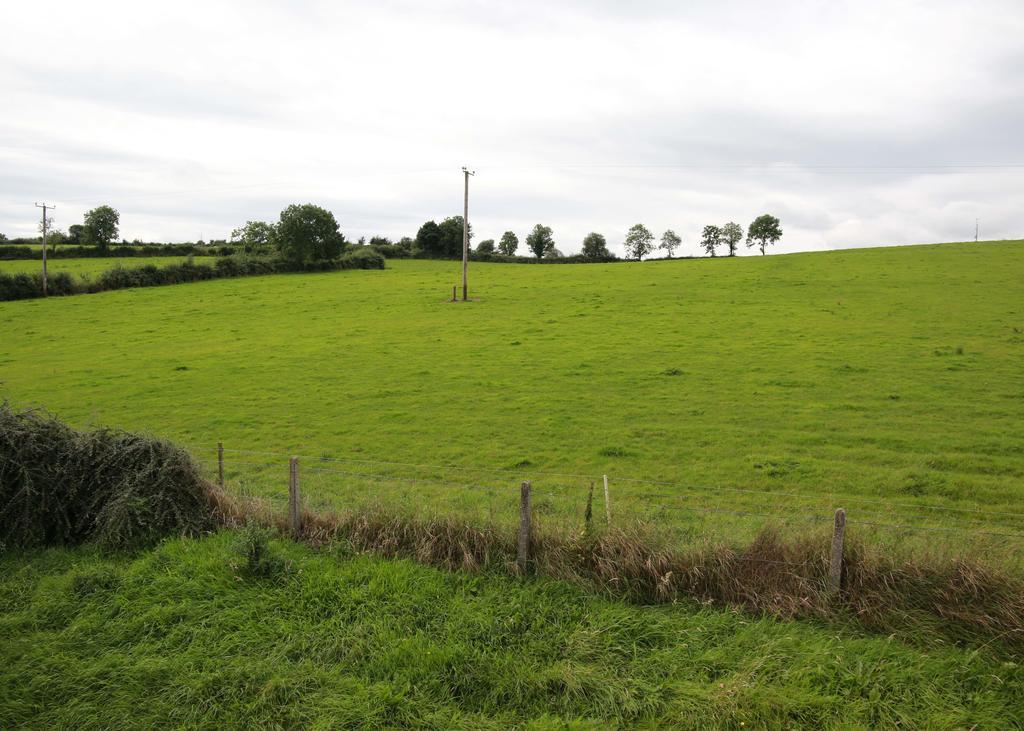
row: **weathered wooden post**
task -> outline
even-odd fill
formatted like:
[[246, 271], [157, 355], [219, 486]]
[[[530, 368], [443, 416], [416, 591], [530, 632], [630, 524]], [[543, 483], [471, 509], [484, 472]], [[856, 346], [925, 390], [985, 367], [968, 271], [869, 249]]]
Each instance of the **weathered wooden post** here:
[[523, 481], [521, 485], [520, 518], [518, 540], [517, 565], [521, 573], [525, 574], [529, 559], [531, 536], [531, 481]]
[[297, 537], [301, 531], [301, 501], [299, 485], [299, 461], [297, 457], [292, 457], [290, 460], [289, 499], [289, 527], [292, 535]]
[[841, 508], [835, 511], [834, 528], [831, 551], [829, 578], [829, 589], [830, 593], [838, 592], [841, 586], [843, 550], [845, 527], [845, 510]]
[[603, 476], [604, 497], [606, 516], [607, 525], [611, 527], [611, 515], [609, 493], [609, 486], [608, 475]]
[[224, 488], [224, 458], [222, 442], [218, 442], [217, 448], [218, 452], [218, 484], [222, 491]]

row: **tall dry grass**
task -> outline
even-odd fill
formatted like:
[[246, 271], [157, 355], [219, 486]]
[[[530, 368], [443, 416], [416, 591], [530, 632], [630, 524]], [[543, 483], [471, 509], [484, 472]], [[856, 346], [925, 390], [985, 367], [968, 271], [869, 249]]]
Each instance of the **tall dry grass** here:
[[[629, 528], [577, 533], [537, 530], [531, 538], [530, 574], [586, 584], [610, 596], [645, 604], [695, 601], [780, 617], [851, 621], [868, 630], [899, 633], [937, 632], [951, 641], [993, 642], [1024, 649], [1024, 581], [979, 557], [946, 558], [910, 552], [896, 553], [847, 538], [841, 588], [837, 593], [828, 590], [830, 536], [826, 532], [790, 534], [768, 527], [742, 548], [712, 541], [681, 549], [664, 543], [654, 527], [637, 524]], [[300, 539], [319, 546], [345, 540], [354, 550], [392, 558], [408, 558], [449, 570], [499, 570], [517, 574], [515, 531], [509, 527], [472, 525], [450, 518], [428, 518], [378, 508], [342, 514], [322, 515], [305, 511]], [[256, 501], [240, 501], [214, 490], [220, 518], [229, 526], [254, 521], [287, 532], [287, 520]]]

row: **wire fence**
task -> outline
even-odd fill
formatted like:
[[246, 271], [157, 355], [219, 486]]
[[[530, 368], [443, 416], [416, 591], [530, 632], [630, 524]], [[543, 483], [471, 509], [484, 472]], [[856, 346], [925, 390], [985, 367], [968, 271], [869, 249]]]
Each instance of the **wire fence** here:
[[369, 508], [389, 508], [436, 516], [456, 517], [471, 523], [513, 525], [518, 521], [521, 483], [529, 481], [532, 487], [532, 513], [538, 525], [581, 531], [590, 505], [591, 524], [624, 527], [640, 523], [655, 527], [669, 539], [682, 542], [711, 538], [735, 541], [749, 539], [768, 527], [827, 531], [834, 524], [836, 508], [844, 508], [849, 529], [874, 542], [891, 545], [914, 543], [934, 550], [939, 544], [952, 551], [973, 547], [1021, 560], [1024, 537], [1024, 513], [1004, 512], [977, 506], [938, 505], [926, 502], [892, 501], [861, 495], [816, 494], [725, 486], [715, 487], [625, 476], [558, 473], [528, 469], [514, 470], [461, 465], [415, 463], [329, 455], [291, 455], [278, 452], [210, 446], [192, 450], [209, 479], [221, 483], [228, 493], [263, 501], [272, 511], [288, 511], [290, 459], [297, 457], [303, 509], [326, 514]]

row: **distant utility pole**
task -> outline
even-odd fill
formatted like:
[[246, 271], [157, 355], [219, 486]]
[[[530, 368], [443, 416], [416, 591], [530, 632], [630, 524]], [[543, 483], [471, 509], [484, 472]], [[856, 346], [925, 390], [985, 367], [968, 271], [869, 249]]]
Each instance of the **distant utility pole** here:
[[469, 242], [468, 200], [468, 186], [469, 176], [475, 175], [475, 171], [470, 171], [465, 167], [461, 167], [464, 174], [464, 215], [463, 238], [463, 268], [462, 301], [468, 301], [468, 264]]
[[46, 242], [48, 224], [47, 209], [55, 210], [56, 206], [50, 206], [45, 203], [42, 204], [36, 203], [35, 206], [43, 210], [42, 219], [42, 287], [43, 297], [47, 296], [48, 292], [47, 263], [47, 240]]
[[976, 218], [976, 223], [975, 240], [976, 244], [978, 242], [979, 226], [979, 220], [980, 219]]

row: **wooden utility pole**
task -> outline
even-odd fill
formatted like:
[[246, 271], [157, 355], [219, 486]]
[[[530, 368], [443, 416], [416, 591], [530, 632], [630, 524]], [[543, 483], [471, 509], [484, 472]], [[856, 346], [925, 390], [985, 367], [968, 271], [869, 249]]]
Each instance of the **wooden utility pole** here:
[[469, 242], [468, 201], [468, 180], [470, 175], [475, 175], [475, 171], [470, 171], [464, 166], [462, 170], [464, 174], [464, 217], [463, 234], [462, 285], [462, 301], [468, 301], [468, 264]]
[[45, 203], [42, 204], [36, 203], [36, 207], [42, 208], [43, 212], [42, 223], [42, 287], [43, 297], [47, 296], [48, 292], [47, 261], [47, 243], [46, 239], [47, 235], [48, 224], [47, 209], [55, 210], [56, 206], [49, 206]]

